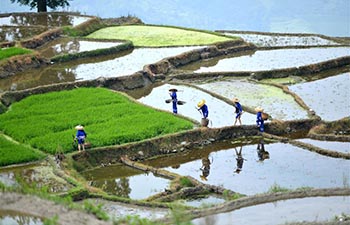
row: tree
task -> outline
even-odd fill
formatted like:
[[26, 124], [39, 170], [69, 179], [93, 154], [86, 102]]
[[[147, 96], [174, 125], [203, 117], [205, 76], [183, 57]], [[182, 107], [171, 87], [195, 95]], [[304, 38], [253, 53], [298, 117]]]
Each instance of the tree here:
[[47, 12], [47, 7], [48, 7], [55, 10], [56, 8], [61, 7], [69, 6], [69, 2], [67, 1], [73, 1], [71, 0], [11, 0], [12, 3], [18, 2], [21, 5], [27, 5], [31, 7], [31, 9], [36, 8], [37, 8], [37, 12]]

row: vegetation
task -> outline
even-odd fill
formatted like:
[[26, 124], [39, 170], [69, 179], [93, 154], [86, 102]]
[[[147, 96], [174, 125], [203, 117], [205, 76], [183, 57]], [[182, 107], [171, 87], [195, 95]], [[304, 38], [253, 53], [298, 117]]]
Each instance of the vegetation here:
[[130, 25], [128, 26], [121, 26], [109, 27], [98, 30], [87, 36], [88, 38], [105, 39], [122, 39], [129, 40], [133, 42], [134, 46], [148, 46], [152, 47], [171, 46], [182, 46], [205, 45], [212, 44], [216, 42], [220, 42], [225, 41], [232, 40], [235, 38], [221, 36], [221, 35], [214, 33], [205, 32], [196, 30], [190, 30], [171, 27], [156, 26], [134, 25]]
[[[72, 135], [75, 135], [74, 127], [79, 124], [85, 125], [85, 130], [88, 134], [87, 139], [94, 147], [114, 145], [143, 140], [148, 138], [193, 128], [193, 123], [168, 113], [163, 112], [143, 106], [132, 101], [123, 95], [103, 88], [80, 88], [78, 89], [37, 95], [33, 95], [13, 104], [8, 112], [0, 115], [0, 129], [5, 133], [20, 142], [29, 144], [33, 147], [48, 153], [54, 153], [59, 149], [63, 149], [63, 152], [68, 152], [73, 150], [72, 144], [73, 140]], [[4, 149], [8, 152], [12, 149]]]
[[18, 2], [20, 5], [27, 5], [31, 7], [31, 9], [36, 8], [37, 8], [37, 12], [47, 12], [47, 7], [52, 8], [50, 9], [55, 9], [59, 7], [62, 7], [69, 6], [69, 2], [67, 2], [72, 0], [11, 0], [12, 3]]
[[45, 156], [46, 155], [39, 151], [12, 141], [7, 139], [2, 135], [0, 135], [0, 156], [1, 154], [0, 161], [0, 166], [4, 166], [32, 161], [38, 160], [44, 158]]
[[6, 59], [16, 55], [19, 55], [32, 53], [32, 51], [28, 49], [25, 49], [17, 47], [10, 47], [8, 48], [0, 48], [0, 60]]

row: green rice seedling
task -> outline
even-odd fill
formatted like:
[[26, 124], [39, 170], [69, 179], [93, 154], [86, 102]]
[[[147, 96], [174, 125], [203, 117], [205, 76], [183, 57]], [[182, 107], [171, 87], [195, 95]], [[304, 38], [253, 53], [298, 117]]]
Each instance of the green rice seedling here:
[[0, 115], [0, 130], [20, 142], [29, 144], [33, 147], [48, 153], [54, 154], [59, 145], [65, 152], [73, 151], [72, 142], [76, 131], [74, 127], [79, 124], [84, 125], [87, 135], [87, 141], [91, 143], [94, 147], [114, 145], [137, 141], [193, 128], [192, 122], [186, 120], [172, 115], [172, 114], [153, 109], [137, 103], [122, 94], [103, 88], [81, 88], [77, 89], [30, 96], [18, 102], [14, 103], [6, 113]]
[[8, 48], [0, 48], [0, 60], [2, 60], [8, 58], [12, 56], [18, 55], [27, 54], [31, 53], [32, 51], [28, 49], [25, 49], [17, 47], [10, 47]]
[[17, 143], [7, 139], [2, 135], [0, 135], [0, 166], [5, 166], [13, 164], [23, 163], [42, 159], [45, 157], [45, 156], [46, 155], [41, 152], [24, 145]]
[[134, 25], [129, 26], [119, 26], [109, 27], [98, 30], [87, 36], [88, 38], [105, 39], [121, 39], [130, 40], [136, 46], [150, 46], [154, 47], [167, 46], [182, 46], [205, 45], [214, 44], [212, 43], [226, 41], [236, 39], [233, 37], [225, 37], [222, 35], [217, 33], [197, 30], [192, 30], [172, 27], [160, 26]]

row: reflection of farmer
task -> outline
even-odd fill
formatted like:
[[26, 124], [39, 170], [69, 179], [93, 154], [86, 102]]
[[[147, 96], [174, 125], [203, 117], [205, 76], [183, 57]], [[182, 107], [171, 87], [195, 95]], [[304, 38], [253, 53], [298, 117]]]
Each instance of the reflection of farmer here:
[[77, 131], [75, 139], [76, 138], [78, 142], [78, 151], [80, 152], [82, 147], [82, 150], [85, 150], [85, 145], [84, 147], [85, 139], [87, 136], [86, 132], [84, 131], [84, 127], [81, 125], [77, 125], [75, 128]]
[[208, 176], [210, 172], [210, 165], [211, 163], [208, 157], [209, 156], [202, 158], [202, 167], [199, 169], [202, 171], [202, 175], [200, 175], [200, 177], [201, 179], [206, 181]]
[[172, 88], [174, 89], [169, 89], [169, 92], [171, 93], [169, 93], [172, 100], [172, 109], [174, 114], [177, 114], [177, 102], [178, 104], [177, 96], [176, 91], [177, 93], [177, 89], [176, 89]]
[[262, 114], [264, 110], [264, 109], [259, 106], [255, 108], [255, 110], [257, 113], [257, 118], [256, 122], [258, 127], [260, 131], [260, 132], [264, 132], [264, 120], [262, 116]]
[[233, 100], [233, 101], [235, 105], [235, 111], [236, 115], [234, 125], [236, 125], [237, 121], [238, 121], [240, 125], [242, 125], [241, 118], [241, 114], [242, 116], [243, 110], [241, 104], [239, 103], [239, 99], [235, 97]]
[[239, 153], [235, 147], [236, 156], [237, 166], [237, 167], [235, 172], [238, 173], [240, 173], [242, 170], [244, 160], [245, 160], [242, 155], [242, 146], [241, 146], [239, 151]]
[[258, 144], [257, 149], [259, 161], [265, 161], [263, 160], [271, 158], [269, 157], [269, 153], [267, 150], [266, 152], [264, 146], [264, 142], [262, 139], [259, 144], [258, 142]]
[[200, 110], [202, 115], [202, 119], [201, 122], [202, 126], [207, 127], [208, 125], [209, 120], [207, 119], [208, 115], [209, 114], [207, 104], [206, 106], [205, 101], [204, 99], [202, 100], [197, 104], [198, 110]]

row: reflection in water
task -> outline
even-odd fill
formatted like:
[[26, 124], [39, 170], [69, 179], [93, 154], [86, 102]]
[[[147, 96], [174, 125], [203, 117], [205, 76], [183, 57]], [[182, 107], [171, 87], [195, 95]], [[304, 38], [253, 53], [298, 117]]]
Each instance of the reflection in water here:
[[89, 185], [96, 187], [100, 187], [102, 190], [107, 192], [121, 197], [130, 198], [131, 189], [129, 183], [129, 178], [119, 178], [121, 179], [109, 180], [103, 180], [91, 181]]
[[23, 27], [9, 26], [7, 27], [0, 27], [0, 42], [7, 42], [18, 41], [22, 39], [27, 39], [44, 32], [45, 30], [46, 32], [46, 28], [42, 27]]
[[202, 171], [202, 175], [200, 175], [200, 177], [203, 181], [207, 181], [208, 180], [207, 177], [209, 176], [210, 170], [210, 166], [212, 162], [210, 161], [209, 156], [208, 154], [207, 156], [202, 158], [202, 165], [200, 169]]
[[242, 171], [243, 164], [245, 159], [243, 158], [242, 153], [242, 148], [244, 147], [240, 146], [239, 149], [239, 150], [238, 152], [236, 147], [234, 147], [236, 155], [236, 164], [237, 164], [235, 172], [236, 173], [238, 174], [239, 173]]
[[265, 150], [265, 147], [264, 140], [261, 140], [259, 144], [258, 142], [257, 149], [257, 150], [259, 161], [264, 161], [265, 159], [269, 159], [270, 157], [269, 152]]
[[43, 223], [42, 219], [35, 217], [19, 213], [7, 212], [9, 211], [4, 212], [0, 211], [0, 224], [9, 225], [39, 225], [43, 224]]
[[26, 14], [13, 14], [10, 16], [4, 17], [0, 17], [0, 26], [44, 26], [50, 28], [54, 27], [71, 26], [76, 26], [90, 19], [90, 17], [60, 14], [50, 13], [28, 13]]
[[[326, 221], [333, 221], [334, 217], [344, 213], [348, 215], [350, 212], [350, 196], [331, 196], [329, 197], [318, 197], [283, 200], [275, 202], [256, 205], [254, 206], [246, 207], [236, 210], [230, 212], [217, 214], [193, 220], [192, 223], [196, 225], [229, 225], [236, 224], [273, 225], [290, 224], [288, 223], [299, 224], [303, 224], [309, 222], [313, 224], [321, 224]], [[210, 224], [206, 222], [210, 220]], [[336, 221], [334, 224], [338, 224]]]

